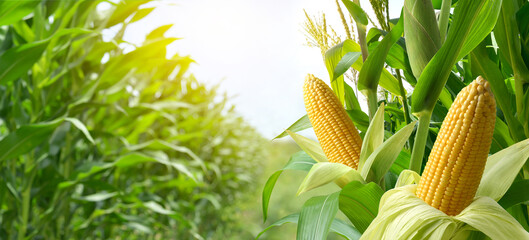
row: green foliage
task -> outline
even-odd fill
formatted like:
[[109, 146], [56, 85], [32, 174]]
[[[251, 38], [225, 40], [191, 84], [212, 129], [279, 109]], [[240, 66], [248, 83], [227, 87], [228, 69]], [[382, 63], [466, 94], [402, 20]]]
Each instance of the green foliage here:
[[[142, 45], [135, 46], [122, 40], [123, 33], [154, 10], [141, 5], [150, 1], [120, 1], [104, 12], [96, 10], [102, 1], [12, 1], [2, 2], [0, 15], [4, 14], [5, 5], [14, 5], [8, 19], [2, 17], [0, 60], [0, 163], [2, 167], [0, 186], [0, 239], [202, 239], [249, 235], [238, 213], [246, 191], [252, 191], [263, 157], [263, 139], [229, 106], [227, 97], [199, 82], [187, 70], [193, 59], [177, 55], [167, 57], [166, 46], [177, 39], [162, 37], [170, 26], [163, 26], [151, 32]], [[103, 35], [111, 27], [117, 33], [105, 41]]]

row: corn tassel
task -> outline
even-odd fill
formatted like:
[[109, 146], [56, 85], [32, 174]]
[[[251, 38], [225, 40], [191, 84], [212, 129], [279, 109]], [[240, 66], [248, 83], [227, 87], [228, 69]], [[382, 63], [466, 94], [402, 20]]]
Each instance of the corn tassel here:
[[488, 82], [480, 76], [458, 94], [442, 125], [417, 188], [416, 195], [430, 205], [452, 216], [457, 215], [472, 202], [480, 182], [484, 169], [491, 144], [494, 129], [496, 113], [496, 105]]
[[304, 101], [308, 116], [318, 139], [322, 147], [323, 151], [331, 163], [332, 162], [341, 163], [355, 169], [358, 169], [358, 164], [362, 142], [362, 140], [357, 130], [352, 121], [348, 116], [342, 105], [332, 90], [321, 80], [309, 74], [305, 80], [304, 87]]

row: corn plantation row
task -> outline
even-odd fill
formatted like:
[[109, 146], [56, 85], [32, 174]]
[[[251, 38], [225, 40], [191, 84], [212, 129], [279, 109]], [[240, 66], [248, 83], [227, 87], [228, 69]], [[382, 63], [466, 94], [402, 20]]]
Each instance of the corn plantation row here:
[[[133, 30], [134, 24], [155, 10], [147, 4], [151, 1], [43, 0], [39, 1], [0, 1], [0, 239], [217, 239], [248, 234], [239, 215], [239, 206], [244, 192], [255, 188], [252, 177], [258, 174], [258, 163], [262, 162], [261, 137], [239, 117], [227, 103], [227, 98], [213, 88], [207, 88], [186, 71], [193, 61], [190, 57], [177, 55], [167, 56], [166, 46], [178, 39], [163, 37], [171, 25], [160, 26], [148, 34], [142, 44], [134, 45], [123, 40], [124, 32]], [[109, 9], [98, 10], [98, 4], [109, 4]], [[103, 37], [105, 31], [112, 33], [109, 40]]]
[[[329, 74], [330, 87], [320, 79], [328, 76], [307, 75], [303, 89], [307, 115], [303, 116], [277, 138], [289, 136], [304, 150], [292, 155], [287, 164], [269, 177], [262, 194], [264, 218], [266, 222], [270, 198], [278, 178], [290, 170], [307, 171], [296, 195], [333, 183], [342, 189], [331, 194], [309, 198], [298, 212], [277, 220], [257, 236], [264, 238], [268, 229], [288, 223], [297, 223], [297, 239], [326, 239], [330, 231], [346, 239], [402, 240], [415, 239], [529, 239], [529, 95], [529, 2], [525, 0], [405, 0], [400, 17], [396, 19], [388, 19], [388, 1], [370, 1], [377, 17], [378, 23], [371, 22], [375, 27], [367, 29], [370, 20], [358, 1], [344, 0], [336, 3], [348, 37], [343, 41], [324, 20], [307, 16], [305, 27], [310, 45], [319, 47]], [[312, 127], [319, 142], [295, 133]], [[359, 102], [360, 93], [367, 99], [367, 112], [362, 111]], [[354, 21], [350, 25], [342, 9], [346, 9]], [[347, 219], [337, 216], [339, 210]]]

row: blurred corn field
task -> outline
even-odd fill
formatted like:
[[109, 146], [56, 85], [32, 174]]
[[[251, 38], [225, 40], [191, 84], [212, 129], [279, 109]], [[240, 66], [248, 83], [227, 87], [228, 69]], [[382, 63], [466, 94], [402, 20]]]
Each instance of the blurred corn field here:
[[[143, 7], [151, 1], [96, 1], [45, 0], [41, 1], [0, 1], [0, 176], [0, 239], [218, 239], [229, 236], [252, 236], [244, 226], [239, 206], [249, 200], [243, 193], [254, 189], [264, 157], [263, 140], [235, 111], [224, 94], [199, 82], [187, 69], [194, 62], [189, 56], [167, 56], [166, 47], [178, 39], [163, 36], [172, 25], [160, 26], [148, 34], [141, 45], [134, 45], [123, 40], [124, 33], [131, 30], [135, 24], [153, 11], [153, 7]], [[103, 10], [97, 7], [103, 2], [112, 6]], [[104, 37], [102, 33], [108, 30], [114, 34]]]

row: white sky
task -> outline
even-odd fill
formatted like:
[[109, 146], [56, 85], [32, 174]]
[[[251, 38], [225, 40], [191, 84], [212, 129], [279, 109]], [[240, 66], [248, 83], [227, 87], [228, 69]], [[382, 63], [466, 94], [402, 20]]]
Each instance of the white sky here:
[[[221, 82], [220, 89], [232, 96], [231, 103], [235, 105], [237, 110], [250, 124], [254, 126], [267, 138], [271, 138], [280, 133], [305, 113], [302, 95], [302, 86], [305, 75], [311, 73], [328, 82], [328, 76], [319, 49], [307, 47], [302, 25], [305, 19], [303, 8], [311, 15], [326, 14], [327, 20], [340, 35], [345, 36], [336, 8], [335, 1], [331, 0], [193, 0], [180, 0], [176, 1], [161, 1], [155, 4], [158, 8], [144, 19], [134, 24], [125, 35], [125, 39], [138, 44], [144, 40], [145, 35], [158, 26], [173, 23], [173, 27], [166, 33], [166, 37], [177, 37], [182, 38], [169, 46], [169, 54], [177, 52], [181, 55], [190, 55], [197, 63], [189, 69], [199, 80], [210, 86]], [[399, 16], [403, 0], [390, 0], [390, 14], [392, 18]], [[372, 19], [376, 20], [367, 0], [362, 0], [361, 5], [370, 14]], [[343, 12], [348, 15], [344, 7]]]

